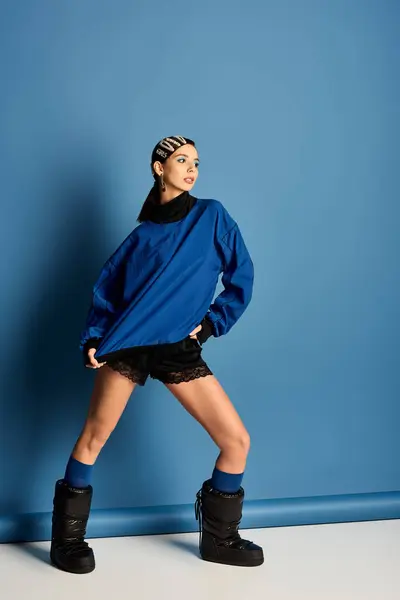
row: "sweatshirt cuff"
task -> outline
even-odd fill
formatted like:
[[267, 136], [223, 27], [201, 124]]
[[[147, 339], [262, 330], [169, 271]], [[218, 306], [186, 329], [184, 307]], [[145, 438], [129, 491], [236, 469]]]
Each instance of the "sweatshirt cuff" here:
[[201, 345], [205, 343], [213, 334], [213, 327], [211, 321], [208, 320], [205, 316], [201, 323], [202, 327], [202, 328], [198, 334], [197, 333], [197, 338]]

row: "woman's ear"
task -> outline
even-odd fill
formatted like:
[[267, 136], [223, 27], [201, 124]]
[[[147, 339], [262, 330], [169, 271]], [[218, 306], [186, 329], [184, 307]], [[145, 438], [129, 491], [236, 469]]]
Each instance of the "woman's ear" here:
[[156, 175], [160, 176], [162, 172], [162, 167], [160, 162], [158, 161], [156, 161], [153, 165], [153, 170]]

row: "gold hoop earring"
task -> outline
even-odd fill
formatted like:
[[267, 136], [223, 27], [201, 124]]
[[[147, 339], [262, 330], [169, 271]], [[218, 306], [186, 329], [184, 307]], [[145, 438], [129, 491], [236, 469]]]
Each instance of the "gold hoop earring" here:
[[165, 191], [166, 190], [166, 186], [163, 178], [163, 174], [160, 175], [160, 176], [162, 191]]

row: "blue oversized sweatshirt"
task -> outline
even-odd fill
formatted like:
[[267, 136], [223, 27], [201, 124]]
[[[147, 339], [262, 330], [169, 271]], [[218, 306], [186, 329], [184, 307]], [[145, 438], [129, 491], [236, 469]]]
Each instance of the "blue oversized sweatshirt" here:
[[[202, 321], [205, 316], [212, 326], [212, 334], [216, 337], [226, 334], [243, 314], [252, 297], [254, 270], [252, 261], [237, 224], [219, 200], [209, 199], [198, 199], [191, 211], [181, 220], [167, 223], [143, 222], [134, 229], [105, 263], [93, 288], [93, 296], [85, 327], [81, 334], [80, 349], [84, 350], [85, 345], [90, 338], [101, 338], [96, 350], [96, 358], [99, 362], [106, 361], [123, 349], [176, 343], [189, 335]], [[213, 300], [221, 272], [224, 290]]]

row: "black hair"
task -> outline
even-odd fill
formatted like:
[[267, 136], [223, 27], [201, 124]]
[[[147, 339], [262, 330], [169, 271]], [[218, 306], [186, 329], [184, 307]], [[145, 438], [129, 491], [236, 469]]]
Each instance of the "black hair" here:
[[142, 206], [141, 210], [138, 216], [137, 221], [141, 223], [148, 220], [150, 218], [152, 209], [152, 204], [157, 203], [160, 197], [160, 185], [156, 178], [160, 179], [160, 177], [156, 175], [154, 184]]

